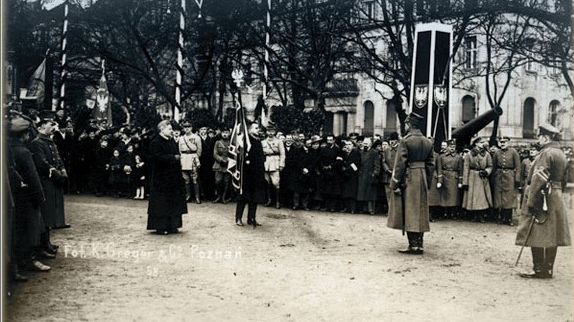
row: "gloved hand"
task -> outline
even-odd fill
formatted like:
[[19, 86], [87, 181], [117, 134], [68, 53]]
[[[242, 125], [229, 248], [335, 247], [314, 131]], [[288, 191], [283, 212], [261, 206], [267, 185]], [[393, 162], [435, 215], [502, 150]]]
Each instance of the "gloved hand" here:
[[515, 189], [520, 189], [521, 187], [521, 186], [520, 182], [515, 182], [514, 185]]
[[485, 170], [480, 170], [479, 175], [480, 177], [484, 177], [483, 178], [488, 176], [488, 172]]
[[438, 190], [439, 189], [442, 187], [442, 183], [441, 182], [437, 182], [437, 186], [436, 184]]

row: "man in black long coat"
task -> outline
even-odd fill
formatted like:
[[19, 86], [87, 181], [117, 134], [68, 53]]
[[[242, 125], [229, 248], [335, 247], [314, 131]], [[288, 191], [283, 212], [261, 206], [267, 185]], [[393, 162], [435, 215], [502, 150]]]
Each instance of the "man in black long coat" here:
[[160, 122], [157, 126], [159, 133], [150, 143], [149, 148], [151, 160], [151, 183], [148, 210], [148, 215], [147, 230], [156, 230], [156, 234], [165, 235], [178, 232], [178, 228], [182, 227], [182, 214], [187, 213], [187, 209], [184, 180], [183, 181], [179, 150], [177, 144], [172, 138], [173, 129], [169, 121], [165, 120]]
[[319, 169], [318, 188], [325, 202], [325, 209], [332, 212], [336, 211], [337, 206], [337, 202], [340, 197], [342, 176], [343, 160], [340, 147], [335, 143], [335, 139], [333, 135], [326, 135], [326, 146], [320, 149], [319, 156]]
[[265, 176], [265, 168], [264, 164], [266, 158], [264, 154], [259, 134], [260, 129], [258, 123], [252, 123], [249, 127], [249, 133], [251, 146], [250, 150], [246, 152], [242, 175], [243, 176], [241, 193], [237, 196], [236, 215], [236, 224], [242, 227], [242, 218], [246, 203], [248, 206], [248, 224], [253, 226], [254, 228], [259, 225], [256, 220], [256, 213], [257, 205], [266, 202], [265, 187], [266, 187]]

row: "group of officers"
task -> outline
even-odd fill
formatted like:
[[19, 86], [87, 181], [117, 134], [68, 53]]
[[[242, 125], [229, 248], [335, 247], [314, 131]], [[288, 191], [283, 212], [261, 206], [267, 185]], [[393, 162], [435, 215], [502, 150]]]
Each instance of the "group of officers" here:
[[[396, 132], [390, 135], [389, 141], [352, 134], [342, 140], [328, 134], [323, 138], [317, 135], [280, 134], [273, 124], [262, 128], [256, 122], [250, 125], [248, 134], [252, 139], [251, 149], [246, 153], [241, 190], [233, 189], [231, 175], [228, 171], [231, 131], [225, 128], [208, 135], [208, 128], [194, 129], [190, 122], [175, 124], [167, 120], [159, 122], [156, 135], [141, 152], [150, 165], [146, 185], [149, 189], [148, 228], [159, 234], [177, 233], [182, 224], [181, 215], [187, 213], [187, 202], [201, 203], [202, 198], [224, 203], [236, 200], [236, 224], [242, 226], [243, 209], [248, 206], [248, 224], [257, 227], [256, 212], [258, 203], [276, 207], [288, 206], [293, 209], [375, 213], [388, 214], [387, 226], [407, 233], [408, 247], [402, 253], [419, 255], [424, 253], [423, 236], [430, 228], [429, 222], [438, 216], [455, 217], [463, 213], [470, 219], [481, 222], [489, 215], [502, 223], [513, 225], [512, 214], [518, 203], [517, 193], [523, 193], [517, 244], [532, 247], [534, 272], [524, 277], [551, 278], [557, 246], [571, 245], [561, 192], [567, 169], [566, 157], [556, 142], [559, 138], [559, 131], [551, 125], [540, 125], [538, 147], [523, 161], [516, 150], [508, 146], [509, 138], [500, 138], [497, 148], [489, 148], [484, 138], [476, 138], [463, 153], [457, 152], [454, 140], [442, 142], [440, 153], [434, 152], [434, 142], [422, 134], [420, 128], [422, 117], [412, 112], [406, 120], [406, 134], [401, 139]], [[58, 126], [52, 114], [40, 115], [35, 121], [19, 113], [11, 113], [7, 121], [9, 143], [8, 174], [10, 181], [13, 236], [11, 266], [12, 276], [19, 282], [27, 279], [19, 272], [23, 268], [47, 272], [50, 268], [39, 260], [54, 258], [58, 246], [50, 243], [49, 230], [70, 227], [64, 220], [63, 190], [68, 182], [66, 167], [52, 138]], [[119, 141], [125, 144], [132, 139], [128, 136]]]

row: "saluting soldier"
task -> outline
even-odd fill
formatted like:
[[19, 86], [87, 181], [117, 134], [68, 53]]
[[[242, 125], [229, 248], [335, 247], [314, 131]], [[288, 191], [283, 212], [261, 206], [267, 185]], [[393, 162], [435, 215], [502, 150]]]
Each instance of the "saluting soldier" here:
[[518, 153], [515, 149], [508, 146], [509, 137], [503, 137], [499, 139], [500, 148], [493, 155], [493, 180], [491, 181], [493, 185], [492, 189], [493, 193], [494, 210], [498, 212], [500, 223], [513, 226], [512, 217], [513, 208], [516, 208], [517, 200], [517, 190], [520, 186], [520, 158]]
[[408, 248], [398, 252], [418, 255], [423, 254], [423, 239], [424, 233], [430, 231], [428, 199], [428, 185], [434, 170], [433, 143], [421, 133], [420, 127], [424, 118], [416, 113], [412, 112], [405, 121], [405, 126], [407, 134], [400, 143], [395, 160], [391, 182], [391, 187], [395, 193], [392, 200], [393, 206], [388, 218], [387, 227], [395, 229], [403, 229], [407, 234], [409, 244]]
[[538, 141], [542, 147], [541, 151], [533, 162], [528, 177], [529, 185], [526, 190], [522, 208], [516, 240], [516, 245], [531, 247], [533, 264], [533, 272], [519, 275], [525, 278], [535, 278], [548, 279], [553, 277], [553, 269], [558, 246], [571, 246], [571, 240], [566, 210], [564, 203], [562, 190], [565, 185], [567, 162], [566, 156], [558, 144], [560, 131], [550, 124], [539, 125]]

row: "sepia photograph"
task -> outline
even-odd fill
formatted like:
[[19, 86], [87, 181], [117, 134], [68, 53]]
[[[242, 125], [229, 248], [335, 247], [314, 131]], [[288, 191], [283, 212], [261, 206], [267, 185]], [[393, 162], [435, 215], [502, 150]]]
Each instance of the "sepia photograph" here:
[[402, 322], [533, 321], [574, 322], [574, 253], [572, 249], [574, 176], [574, 17], [572, 0], [1, 0], [2, 198], [2, 312], [2, 322], [102, 321], [392, 321]]

